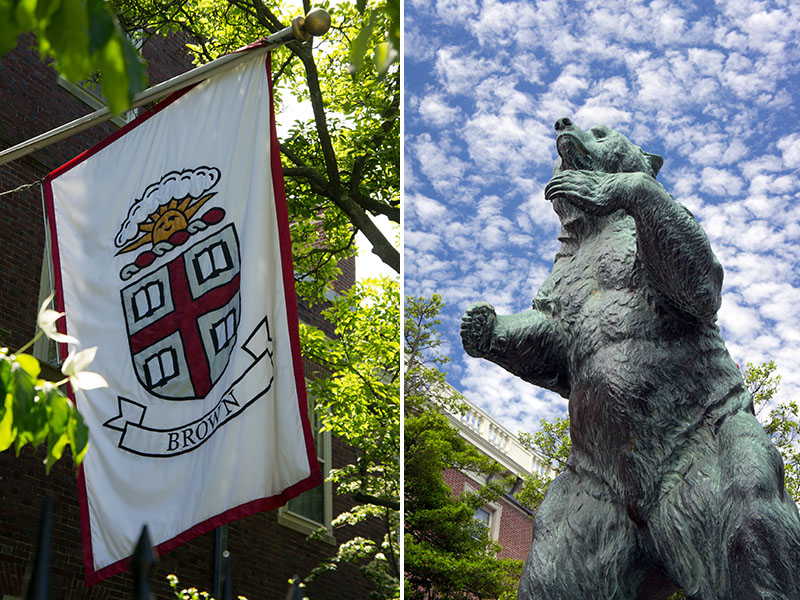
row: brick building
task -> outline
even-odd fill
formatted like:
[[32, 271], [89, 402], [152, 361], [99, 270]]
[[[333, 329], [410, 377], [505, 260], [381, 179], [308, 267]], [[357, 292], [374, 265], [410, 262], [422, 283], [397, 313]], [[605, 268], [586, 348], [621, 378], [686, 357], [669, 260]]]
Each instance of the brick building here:
[[[526, 449], [518, 442], [517, 437], [488, 414], [467, 399], [461, 398], [467, 409], [463, 414], [448, 414], [451, 424], [456, 427], [462, 437], [484, 454], [500, 464], [507, 472], [520, 478], [527, 474], [536, 473], [554, 475], [540, 457]], [[518, 502], [509, 493], [476, 511], [475, 518], [485, 524], [492, 539], [498, 542], [502, 548], [498, 556], [502, 558], [527, 559], [533, 536], [532, 513]], [[444, 474], [444, 479], [456, 495], [471, 490], [476, 490], [488, 482], [480, 475], [449, 469]]]
[[[175, 573], [184, 587], [192, 586], [211, 591], [215, 581], [215, 562], [225, 549], [230, 552], [234, 594], [246, 595], [250, 600], [284, 598], [291, 575], [305, 575], [324, 558], [335, 552], [335, 543], [356, 535], [378, 537], [374, 524], [334, 532], [330, 526], [331, 518], [353, 504], [347, 496], [338, 496], [327, 482], [275, 511], [254, 515], [192, 540], [161, 557], [153, 582], [156, 598], [172, 598], [165, 575]], [[16, 459], [12, 450], [0, 453], [0, 600], [20, 597], [26, 571], [31, 563], [44, 495], [48, 491], [54, 499], [52, 582], [54, 598], [124, 598], [130, 595], [131, 579], [129, 573], [118, 574], [87, 589], [84, 585], [77, 485], [73, 466], [68, 451], [45, 477], [43, 447], [36, 450], [27, 445]], [[0, 345], [14, 350], [33, 337], [38, 306], [49, 291], [41, 192], [38, 184], [0, 196]], [[42, 63], [31, 37], [22, 37], [19, 46], [0, 60], [0, 149], [7, 148], [97, 109], [101, 100], [92, 93], [61, 80], [55, 71]], [[118, 119], [95, 127], [0, 168], [0, 193], [41, 180], [46, 174], [106, 137], [125, 121]], [[142, 53], [149, 62], [150, 86], [192, 68], [179, 41], [153, 38], [142, 45]], [[356, 569], [347, 565], [309, 585], [309, 594], [313, 599], [368, 598], [370, 586]], [[339, 441], [317, 433], [317, 452], [324, 472], [349, 461], [351, 451]], [[58, 377], [56, 349], [45, 342], [36, 346], [35, 353], [45, 364], [45, 372]], [[299, 304], [300, 320], [329, 329], [316, 311]], [[342, 290], [354, 282], [354, 262], [348, 261], [338, 285]], [[307, 535], [321, 525], [329, 529], [323, 541], [307, 541]], [[303, 361], [307, 375], [318, 367]]]

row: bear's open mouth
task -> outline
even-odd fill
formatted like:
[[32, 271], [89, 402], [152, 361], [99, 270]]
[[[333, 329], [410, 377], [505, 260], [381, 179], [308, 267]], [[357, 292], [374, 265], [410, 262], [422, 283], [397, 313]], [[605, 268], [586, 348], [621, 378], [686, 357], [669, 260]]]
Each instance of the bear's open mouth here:
[[557, 147], [557, 151], [562, 160], [562, 166], [563, 170], [592, 170], [593, 166], [590, 153], [578, 137], [569, 132], [565, 132], [558, 135], [556, 143]]

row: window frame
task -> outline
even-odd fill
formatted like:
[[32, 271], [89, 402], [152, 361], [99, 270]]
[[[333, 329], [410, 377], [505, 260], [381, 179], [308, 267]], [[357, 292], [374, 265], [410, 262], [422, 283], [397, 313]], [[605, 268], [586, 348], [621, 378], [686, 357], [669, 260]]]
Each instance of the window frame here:
[[321, 539], [332, 545], [337, 545], [333, 532], [332, 521], [333, 514], [332, 499], [332, 484], [328, 479], [331, 464], [332, 452], [332, 444], [330, 431], [319, 432], [320, 422], [319, 416], [315, 414], [314, 407], [315, 402], [309, 394], [308, 400], [309, 416], [312, 420], [312, 427], [314, 431], [314, 439], [317, 457], [322, 475], [323, 481], [322, 485], [323, 503], [323, 524], [317, 521], [291, 509], [288, 503], [278, 509], [278, 524], [307, 535], [317, 532], [322, 528], [326, 530]]
[[[500, 525], [502, 517], [502, 505], [497, 502], [487, 502], [480, 508], [489, 513], [489, 521], [487, 527], [487, 531], [490, 539], [498, 543], [500, 535]], [[479, 490], [468, 482], [464, 482], [464, 492], [475, 494]], [[473, 518], [482, 524], [484, 523], [473, 514]]]

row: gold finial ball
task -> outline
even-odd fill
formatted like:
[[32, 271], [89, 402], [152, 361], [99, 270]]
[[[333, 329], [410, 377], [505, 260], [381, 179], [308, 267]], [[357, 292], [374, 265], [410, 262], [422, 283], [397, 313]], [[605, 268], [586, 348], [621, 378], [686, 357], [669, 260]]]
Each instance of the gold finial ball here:
[[331, 25], [331, 19], [329, 14], [324, 10], [320, 8], [314, 8], [307, 13], [304, 22], [304, 28], [306, 32], [314, 36], [322, 36], [328, 31]]

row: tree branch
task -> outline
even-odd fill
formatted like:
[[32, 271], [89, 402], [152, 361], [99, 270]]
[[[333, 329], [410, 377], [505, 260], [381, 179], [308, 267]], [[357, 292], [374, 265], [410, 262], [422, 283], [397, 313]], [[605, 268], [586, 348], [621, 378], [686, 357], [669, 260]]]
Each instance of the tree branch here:
[[400, 211], [399, 207], [395, 207], [373, 199], [357, 191], [355, 193], [351, 193], [351, 196], [357, 204], [372, 214], [381, 214], [387, 217], [392, 221], [399, 224], [400, 216]]
[[379, 257], [383, 262], [398, 273], [400, 272], [400, 258], [399, 251], [392, 245], [366, 213], [349, 195], [343, 194], [330, 198], [347, 215], [350, 220], [365, 236], [372, 245], [372, 253]]
[[400, 502], [392, 499], [382, 498], [358, 492], [354, 492], [353, 496], [355, 500], [362, 503], [371, 504], [388, 508], [398, 511], [400, 510]]
[[[252, 0], [252, 6], [255, 8], [257, 20], [272, 33], [274, 33], [284, 28], [284, 26], [278, 18], [267, 8], [262, 0]], [[230, 0], [230, 1], [239, 5], [236, 0]]]
[[309, 183], [313, 192], [319, 195], [327, 197], [329, 196], [327, 189], [323, 186], [327, 185], [327, 181], [319, 175], [317, 171], [311, 167], [284, 167], [283, 170], [284, 177], [289, 178], [302, 177], [306, 179]]
[[315, 121], [316, 130], [318, 134], [328, 180], [336, 188], [342, 187], [339, 173], [338, 162], [329, 131], [317, 67], [310, 47], [296, 42], [286, 44], [302, 61], [305, 68], [309, 94]]

